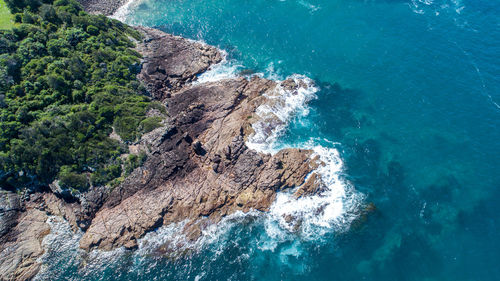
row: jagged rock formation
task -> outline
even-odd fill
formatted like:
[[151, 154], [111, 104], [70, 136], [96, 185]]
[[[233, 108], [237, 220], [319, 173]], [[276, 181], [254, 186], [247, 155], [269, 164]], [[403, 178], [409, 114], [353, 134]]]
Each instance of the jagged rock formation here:
[[30, 201], [26, 204], [22, 204], [18, 196], [9, 192], [5, 192], [0, 195], [0, 220], [1, 224], [0, 241], [0, 280], [30, 280], [39, 270], [40, 264], [37, 260], [43, 253], [42, 238], [50, 232], [50, 227], [46, 222], [48, 217], [46, 213], [38, 208], [37, 204]]
[[172, 119], [171, 125], [164, 133], [160, 142], [152, 148], [150, 157], [144, 165], [138, 169], [118, 188], [111, 193], [103, 209], [98, 212], [90, 227], [81, 240], [81, 248], [88, 249], [95, 247], [110, 249], [119, 246], [134, 247], [137, 239], [150, 230], [160, 225], [189, 219], [194, 220], [186, 230], [193, 239], [201, 232], [195, 220], [206, 216], [213, 222], [217, 222], [223, 216], [239, 210], [247, 211], [251, 209], [267, 211], [278, 190], [303, 184], [306, 176], [317, 166], [316, 161], [311, 158], [311, 151], [298, 149], [289, 149], [283, 150], [274, 155], [262, 154], [248, 148], [245, 144], [245, 139], [251, 132], [251, 118], [257, 106], [267, 101], [265, 94], [274, 91], [277, 83], [257, 77], [249, 81], [241, 78], [198, 85], [179, 92], [165, 100]]
[[220, 52], [212, 46], [206, 45], [168, 34], [155, 29], [141, 27], [135, 28], [144, 35], [143, 42], [137, 46], [137, 49], [143, 56], [142, 70], [138, 76], [140, 80], [144, 82], [150, 94], [157, 100], [162, 100], [171, 94], [180, 90], [188, 83], [195, 79], [197, 75], [207, 70], [213, 64], [220, 62], [222, 58]]
[[169, 116], [167, 125], [144, 136], [136, 148], [147, 151], [149, 157], [142, 167], [138, 168], [119, 186], [112, 190], [104, 187], [93, 189], [80, 197], [78, 202], [66, 202], [52, 193], [34, 194], [22, 201], [14, 194], [8, 193], [0, 195], [0, 280], [28, 280], [38, 272], [40, 265], [37, 260], [43, 253], [42, 240], [50, 231], [50, 227], [46, 222], [50, 214], [63, 217], [76, 229], [86, 231], [80, 242], [80, 247], [87, 250], [98, 248], [107, 250], [122, 246], [132, 248], [137, 247], [137, 239], [159, 226], [190, 219], [184, 231], [190, 239], [197, 239], [201, 232], [201, 220], [216, 223], [224, 216], [239, 210], [246, 211], [253, 209], [264, 211], [268, 210], [278, 190], [303, 185], [298, 196], [303, 196], [316, 190], [317, 177], [311, 176], [305, 184], [306, 176], [317, 167], [319, 160], [311, 157], [312, 151], [297, 149], [285, 149], [273, 155], [260, 153], [247, 147], [246, 140], [253, 133], [252, 124], [260, 120], [255, 111], [259, 106], [276, 102], [268, 97], [276, 95], [277, 86], [292, 92], [307, 85], [288, 80], [280, 83], [256, 77], [249, 80], [242, 78], [192, 85], [197, 75], [221, 60], [221, 53], [215, 48], [146, 28], [138, 28], [144, 35], [144, 40], [136, 47], [144, 56], [143, 66], [139, 77], [147, 87], [154, 98], [165, 103]]

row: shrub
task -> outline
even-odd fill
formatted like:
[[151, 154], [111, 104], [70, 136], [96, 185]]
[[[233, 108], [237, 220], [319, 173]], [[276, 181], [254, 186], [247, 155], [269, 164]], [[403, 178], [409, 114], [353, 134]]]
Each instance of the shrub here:
[[146, 133], [150, 132], [155, 129], [159, 127], [161, 127], [161, 123], [162, 119], [161, 117], [149, 117], [140, 122], [140, 128], [142, 133]]
[[138, 155], [132, 154], [130, 154], [125, 162], [124, 167], [125, 175], [129, 175], [134, 169], [140, 166], [144, 163], [147, 158], [147, 157], [146, 153], [142, 152]]
[[96, 27], [92, 25], [89, 25], [86, 29], [87, 33], [91, 34], [92, 35], [97, 35], [99, 33], [99, 29]]
[[113, 126], [118, 134], [119, 134], [123, 141], [128, 142], [132, 142], [136, 140], [136, 130], [138, 126], [138, 121], [135, 117], [123, 116], [125, 117], [120, 117], [116, 118], [114, 124], [113, 122]]
[[60, 171], [59, 174], [58, 179], [59, 177], [59, 183], [62, 188], [71, 189], [75, 189], [79, 191], [85, 191], [88, 189], [89, 185], [86, 175], [73, 172], [71, 172], [71, 169], [67, 166], [63, 166]]
[[[118, 184], [126, 171], [122, 171], [120, 155], [127, 152], [127, 147], [108, 137], [114, 127], [122, 139], [128, 142], [136, 140], [141, 134], [158, 126], [159, 120], [146, 118], [146, 112], [152, 102], [142, 94], [142, 88], [136, 77], [140, 55], [132, 49], [133, 44], [128, 37], [141, 37], [136, 31], [117, 21], [105, 17], [86, 14], [75, 0], [6, 0], [18, 23], [11, 31], [0, 31], [0, 186], [22, 186], [21, 181], [32, 179], [45, 185], [57, 179], [67, 188], [85, 190], [89, 185], [88, 177], [94, 185]], [[125, 169], [132, 169], [141, 163], [139, 158], [124, 165]]]

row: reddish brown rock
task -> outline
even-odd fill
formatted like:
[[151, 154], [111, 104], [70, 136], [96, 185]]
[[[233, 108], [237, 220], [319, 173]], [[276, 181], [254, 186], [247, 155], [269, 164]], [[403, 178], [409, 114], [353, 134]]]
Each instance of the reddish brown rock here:
[[[266, 93], [271, 94], [277, 83], [265, 79], [255, 78], [249, 81], [241, 78], [198, 85], [179, 92], [165, 100], [172, 122], [163, 134], [161, 143], [153, 149], [146, 163], [138, 169], [120, 186], [111, 193], [105, 207], [98, 212], [91, 225], [81, 241], [81, 248], [88, 249], [95, 247], [110, 249], [123, 245], [141, 237], [147, 232], [161, 225], [188, 219], [195, 221], [202, 217], [207, 217], [213, 222], [219, 221], [221, 217], [239, 210], [246, 211], [253, 209], [267, 211], [279, 190], [302, 185], [307, 175], [317, 166], [316, 159], [311, 159], [311, 150], [287, 149], [280, 151], [274, 155], [262, 154], [248, 148], [245, 143], [251, 119], [246, 118], [255, 112], [256, 108], [267, 101]], [[196, 227], [190, 227], [187, 231], [191, 240], [202, 232]]]
[[[94, 188], [78, 197], [77, 202], [66, 202], [53, 194], [37, 194], [26, 204], [25, 211], [14, 211], [2, 217], [12, 223], [2, 229], [7, 242], [1, 244], [0, 267], [6, 279], [28, 279], [39, 270], [39, 264], [35, 261], [44, 252], [40, 242], [49, 231], [46, 221], [48, 214], [64, 217], [73, 227], [82, 229], [85, 233], [80, 242], [80, 247], [87, 250], [94, 248], [109, 250], [117, 247], [136, 248], [138, 239], [148, 232], [162, 225], [188, 220], [185, 230], [188, 239], [196, 240], [206, 225], [218, 222], [223, 217], [240, 210], [245, 212], [251, 209], [268, 211], [278, 191], [302, 185], [299, 197], [316, 191], [314, 182], [310, 181], [304, 184], [307, 175], [317, 167], [317, 159], [311, 159], [312, 150], [286, 149], [273, 155], [260, 153], [247, 147], [245, 142], [253, 132], [252, 123], [264, 120], [254, 113], [260, 105], [277, 102], [269, 97], [277, 95], [277, 82], [255, 77], [250, 80], [239, 78], [195, 85], [190, 84], [198, 74], [206, 70], [212, 64], [221, 61], [221, 55], [215, 48], [146, 28], [137, 28], [146, 35], [137, 48], [143, 55], [143, 66], [139, 77], [154, 98], [166, 104], [169, 117], [164, 126], [146, 134], [134, 149], [146, 151], [149, 156], [143, 166], [133, 171], [120, 186], [113, 189], [104, 187]], [[297, 80], [287, 80], [279, 87], [293, 92], [306, 84]], [[269, 122], [272, 130], [272, 118], [266, 118]]]
[[196, 75], [205, 71], [213, 64], [220, 62], [222, 58], [220, 52], [214, 47], [197, 42], [191, 41], [184, 38], [165, 33], [159, 30], [142, 27], [135, 28], [144, 35], [144, 39], [137, 45], [137, 49], [143, 56], [142, 69], [138, 77], [144, 82], [151, 95], [158, 100], [162, 100], [166, 97], [182, 89], [184, 85], [196, 79]]

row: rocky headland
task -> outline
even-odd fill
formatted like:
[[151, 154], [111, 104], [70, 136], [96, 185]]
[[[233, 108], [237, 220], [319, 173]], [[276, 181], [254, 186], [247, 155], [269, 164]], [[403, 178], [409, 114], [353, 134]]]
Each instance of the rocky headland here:
[[[214, 47], [164, 33], [153, 29], [138, 27], [144, 38], [135, 47], [143, 56], [142, 69], [138, 77], [146, 87], [152, 98], [162, 102], [167, 108], [168, 116], [163, 126], [143, 136], [141, 140], [133, 145], [132, 152], [144, 151], [148, 157], [143, 165], [132, 172], [120, 185], [113, 189], [105, 187], [94, 188], [83, 194], [75, 201], [66, 201], [53, 193], [17, 194], [5, 191], [0, 194], [0, 280], [29, 280], [40, 270], [39, 257], [45, 252], [41, 241], [51, 230], [47, 220], [51, 216], [62, 216], [73, 228], [84, 232], [79, 247], [88, 251], [95, 249], [110, 250], [118, 247], [137, 248], [137, 240], [149, 232], [163, 225], [187, 220], [184, 231], [189, 240], [196, 240], [201, 234], [204, 226], [218, 222], [223, 217], [240, 210], [245, 212], [251, 210], [268, 211], [278, 191], [294, 187], [299, 187], [295, 194], [298, 198], [318, 191], [320, 178], [313, 171], [322, 164], [312, 151], [300, 149], [284, 149], [272, 155], [256, 151], [247, 146], [248, 139], [255, 133], [253, 125], [259, 122], [269, 124], [268, 131], [284, 122], [269, 112], [265, 117], [256, 113], [258, 107], [265, 105], [274, 106], [281, 101], [272, 97], [284, 90], [293, 95], [310, 85], [298, 78], [277, 82], [258, 77], [246, 78], [242, 77], [204, 83], [192, 83], [202, 73], [223, 59], [221, 52]], [[122, 5], [123, 1], [82, 1], [88, 11], [112, 14], [116, 5]]]
[[[138, 48], [144, 54], [155, 54], [145, 57], [143, 69], [140, 76], [148, 89], [154, 89], [153, 93], [166, 104], [170, 119], [166, 127], [159, 128], [144, 137], [139, 145], [148, 151], [148, 160], [128, 177], [123, 184], [111, 191], [102, 208], [98, 211], [80, 242], [82, 249], [100, 248], [108, 250], [120, 246], [131, 248], [136, 246], [136, 240], [149, 231], [162, 225], [189, 219], [185, 232], [190, 239], [196, 239], [201, 233], [199, 222], [208, 220], [214, 224], [224, 216], [239, 210], [247, 211], [251, 209], [267, 211], [273, 201], [276, 192], [283, 189], [302, 185], [306, 177], [317, 165], [316, 159], [311, 158], [311, 151], [299, 149], [285, 149], [273, 155], [260, 153], [247, 147], [245, 142], [252, 133], [252, 123], [260, 119], [254, 114], [258, 106], [270, 101], [269, 97], [276, 93], [276, 88], [284, 86], [272, 81], [256, 77], [251, 79], [239, 78], [194, 85], [187, 85], [200, 70], [221, 59], [219, 52], [214, 48], [169, 35], [159, 31], [145, 28], [138, 28], [147, 36]], [[291, 79], [285, 82], [292, 91], [300, 87]], [[165, 51], [164, 46], [179, 47], [181, 52]]]

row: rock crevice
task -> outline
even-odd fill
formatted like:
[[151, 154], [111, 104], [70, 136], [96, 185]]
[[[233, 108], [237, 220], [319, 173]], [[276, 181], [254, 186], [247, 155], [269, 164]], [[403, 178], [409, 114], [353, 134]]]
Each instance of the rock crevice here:
[[[195, 226], [198, 219], [206, 217], [215, 224], [222, 217], [238, 210], [247, 211], [251, 209], [267, 211], [279, 190], [302, 185], [306, 177], [316, 166], [316, 160], [311, 158], [312, 151], [299, 149], [285, 149], [273, 155], [260, 153], [247, 147], [245, 141], [251, 133], [251, 117], [259, 106], [269, 101], [267, 96], [272, 96], [278, 84], [273, 81], [256, 77], [250, 79], [238, 78], [194, 85], [188, 85], [197, 71], [188, 71], [188, 78], [181, 80], [182, 88], [175, 92], [171, 86], [157, 82], [172, 77], [163, 73], [158, 69], [174, 69], [167, 65], [171, 56], [151, 55], [158, 46], [175, 46], [161, 41], [184, 40], [141, 28], [147, 33], [146, 39], [138, 48], [143, 54], [148, 65], [140, 73], [141, 80], [147, 85], [153, 85], [156, 92], [153, 96], [160, 98], [166, 105], [172, 121], [164, 131], [160, 142], [152, 150], [148, 159], [141, 168], [134, 171], [121, 186], [112, 191], [103, 209], [98, 212], [81, 240], [80, 246], [88, 250], [95, 247], [108, 250], [125, 245], [134, 245], [136, 240], [159, 225], [182, 221], [186, 219], [191, 220], [189, 232], [201, 233]], [[179, 61], [195, 61], [205, 57], [220, 58], [220, 53], [207, 55], [197, 55]], [[175, 45], [192, 52], [195, 48], [186, 48], [184, 44], [198, 45], [188, 40]], [[204, 47], [200, 54], [211, 48]], [[188, 233], [194, 240], [197, 235]]]
[[[143, 136], [138, 146], [148, 154], [146, 162], [130, 174], [121, 185], [113, 189], [103, 187], [94, 189], [83, 195], [80, 202], [68, 203], [50, 193], [38, 193], [23, 201], [16, 195], [11, 193], [0, 196], [0, 243], [2, 252], [0, 256], [0, 279], [28, 280], [41, 268], [37, 259], [45, 252], [41, 243], [44, 236], [50, 232], [50, 226], [46, 222], [49, 215], [61, 216], [67, 220], [75, 230], [80, 228], [84, 233], [79, 246], [87, 251], [96, 248], [107, 250], [122, 247], [132, 249], [137, 247], [137, 240], [147, 233], [162, 225], [189, 220], [185, 228], [186, 236], [193, 240], [198, 238], [204, 225], [220, 221], [222, 217], [240, 210], [246, 212], [252, 210], [268, 211], [277, 192], [284, 189], [303, 185], [306, 178], [318, 165], [310, 150], [296, 149], [284, 149], [273, 155], [258, 152], [248, 147], [245, 143], [253, 133], [252, 124], [260, 119], [254, 114], [259, 106], [272, 102], [269, 97], [275, 95], [277, 88], [297, 91], [298, 85], [290, 81], [278, 82], [256, 77], [250, 79], [238, 78], [206, 83], [192, 84], [199, 74], [205, 71], [212, 65], [221, 61], [222, 55], [216, 48], [167, 34], [157, 30], [141, 27], [136, 29], [145, 36], [136, 48], [143, 56], [142, 68], [138, 77], [144, 84], [153, 98], [164, 103], [170, 116], [166, 125]], [[315, 190], [315, 182], [308, 182], [297, 196], [303, 196]]]

